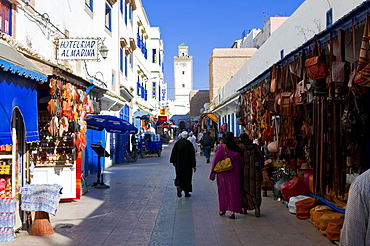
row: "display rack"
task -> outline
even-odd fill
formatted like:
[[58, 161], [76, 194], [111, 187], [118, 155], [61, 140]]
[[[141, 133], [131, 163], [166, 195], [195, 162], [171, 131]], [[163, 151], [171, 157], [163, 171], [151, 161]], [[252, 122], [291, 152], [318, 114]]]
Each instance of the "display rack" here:
[[32, 170], [31, 175], [32, 184], [52, 184], [56, 183], [63, 186], [64, 191], [62, 195], [62, 199], [72, 199], [76, 198], [76, 155], [75, 141], [76, 139], [74, 126], [70, 120], [69, 123], [68, 130], [67, 128], [57, 134], [50, 134], [50, 128], [51, 116], [49, 112], [40, 110], [39, 115], [39, 129], [40, 141], [38, 142], [31, 143], [29, 149], [29, 162]]
[[[0, 154], [0, 242], [11, 242], [14, 238], [14, 228], [16, 224], [16, 206], [17, 202], [12, 190], [13, 185], [17, 185], [13, 177], [13, 172], [15, 171], [12, 167], [13, 160], [12, 149], [11, 144], [1, 149]], [[17, 190], [19, 189], [14, 189], [14, 191]]]

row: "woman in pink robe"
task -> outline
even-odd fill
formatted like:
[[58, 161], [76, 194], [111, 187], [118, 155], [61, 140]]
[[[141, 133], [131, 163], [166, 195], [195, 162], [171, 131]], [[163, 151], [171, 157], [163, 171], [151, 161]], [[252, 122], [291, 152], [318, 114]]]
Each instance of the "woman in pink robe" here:
[[[221, 144], [218, 148], [214, 156], [210, 176], [210, 180], [214, 181], [217, 175], [217, 180], [219, 203], [219, 212], [220, 216], [225, 215], [226, 211], [230, 211], [230, 218], [235, 220], [235, 213], [242, 213], [241, 183], [241, 175], [243, 160], [242, 152], [240, 148], [236, 145], [234, 141], [234, 137], [233, 133], [229, 132], [225, 136], [225, 144]], [[231, 160], [233, 167], [231, 170], [223, 172], [218, 173], [213, 170], [217, 162], [226, 158], [225, 150], [227, 155]]]

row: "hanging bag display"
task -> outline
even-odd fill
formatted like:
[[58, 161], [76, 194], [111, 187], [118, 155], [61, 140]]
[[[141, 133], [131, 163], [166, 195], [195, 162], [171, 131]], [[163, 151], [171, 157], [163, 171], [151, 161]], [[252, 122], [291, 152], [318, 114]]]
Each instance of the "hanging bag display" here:
[[277, 121], [276, 116], [274, 116], [274, 127], [275, 131], [276, 141], [274, 141], [268, 144], [267, 146], [267, 150], [272, 153], [276, 153], [279, 152], [279, 143], [278, 130], [278, 126], [279, 128]]
[[263, 132], [262, 135], [262, 140], [266, 142], [270, 142], [273, 141], [274, 133], [274, 128], [272, 124], [271, 123], [271, 116], [269, 110], [266, 110], [265, 113], [265, 123], [266, 127]]
[[[322, 79], [328, 76], [329, 73], [326, 64], [322, 61], [321, 52], [318, 41], [317, 37], [315, 34], [314, 39], [312, 54], [313, 57], [306, 60], [305, 65], [307, 69], [308, 75], [310, 79], [315, 80]], [[317, 53], [316, 57], [315, 53]]]
[[370, 86], [370, 35], [369, 37], [370, 31], [370, 20], [369, 15], [367, 15], [365, 23], [364, 32], [362, 37], [362, 41], [361, 46], [359, 57], [358, 66], [356, 74], [354, 80], [355, 83], [362, 86]]
[[275, 93], [277, 91], [278, 87], [278, 72], [275, 64], [272, 66], [271, 75], [270, 92], [273, 93]]
[[280, 99], [280, 115], [290, 115], [291, 113], [291, 102], [290, 104], [292, 92], [290, 92], [290, 85], [292, 80], [290, 71], [289, 66], [289, 64], [287, 64], [285, 72], [284, 85], [283, 91], [284, 89], [285, 91], [280, 93], [281, 98]]
[[233, 167], [231, 160], [228, 156], [226, 151], [226, 147], [224, 144], [224, 149], [226, 157], [225, 159], [220, 161], [215, 165], [214, 170], [215, 172], [220, 173], [218, 172], [223, 172], [231, 170]]
[[[343, 61], [342, 54], [344, 50], [342, 45], [343, 43], [344, 35], [343, 30], [338, 30], [337, 43], [337, 51], [335, 59], [336, 60], [332, 62], [332, 81], [334, 84], [335, 88], [339, 88], [345, 86], [345, 82], [347, 81], [347, 74], [348, 66], [347, 62]], [[332, 38], [330, 41], [332, 47]], [[331, 52], [332, 54], [332, 50], [331, 48]]]

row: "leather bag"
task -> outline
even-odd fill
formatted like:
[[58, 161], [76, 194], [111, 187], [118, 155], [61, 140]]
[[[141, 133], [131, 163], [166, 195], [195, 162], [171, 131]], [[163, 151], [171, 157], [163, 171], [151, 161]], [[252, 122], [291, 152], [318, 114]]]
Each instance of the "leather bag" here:
[[275, 130], [276, 141], [274, 141], [268, 144], [267, 146], [267, 150], [271, 153], [275, 153], [279, 152], [280, 147], [279, 149], [278, 131], [278, 127], [279, 127], [277, 123], [276, 117], [275, 115], [274, 121], [274, 125], [273, 127]]
[[215, 164], [214, 171], [218, 173], [221, 172], [223, 172], [231, 170], [233, 167], [231, 160], [228, 156], [226, 151], [226, 147], [224, 144], [224, 149], [226, 157], [224, 160], [222, 160]]
[[276, 66], [276, 65], [275, 63], [272, 67], [271, 74], [270, 91], [272, 93], [276, 92], [278, 88], [278, 72]]
[[294, 213], [295, 215], [296, 211], [296, 203], [299, 201], [304, 200], [310, 198], [309, 196], [301, 195], [297, 196], [295, 196], [290, 198], [288, 205], [288, 209], [290, 213]]
[[332, 211], [327, 211], [322, 213], [317, 216], [317, 220], [315, 222], [315, 226], [321, 230], [326, 230], [327, 227], [329, 222], [336, 219], [342, 219], [344, 218], [344, 214], [338, 212]]
[[[312, 53], [313, 57], [307, 59], [305, 63], [307, 70], [309, 78], [313, 80], [317, 80], [322, 79], [328, 76], [329, 74], [328, 69], [326, 65], [323, 61], [321, 57], [321, 53], [317, 38], [317, 34], [316, 36], [315, 34], [314, 39], [313, 49]], [[317, 53], [316, 57], [315, 55], [315, 50]]]
[[310, 218], [310, 213], [311, 209], [318, 205], [320, 202], [317, 198], [312, 197], [299, 201], [297, 201], [295, 205], [296, 207], [296, 217], [299, 219], [305, 219]]
[[280, 106], [280, 115], [290, 115], [291, 113], [291, 106], [290, 102], [292, 93], [290, 92], [283, 92], [281, 93]]
[[272, 124], [271, 126], [271, 116], [269, 111], [267, 109], [265, 112], [265, 128], [262, 134], [262, 140], [266, 142], [270, 142], [273, 141], [274, 133], [274, 129]]
[[280, 190], [283, 197], [285, 201], [289, 201], [290, 197], [301, 195], [308, 195], [309, 191], [307, 187], [302, 180], [296, 177], [293, 178], [293, 179], [287, 182], [280, 187]]
[[327, 235], [328, 240], [333, 241], [339, 241], [340, 239], [341, 230], [343, 226], [344, 222], [344, 221], [343, 217], [342, 219], [336, 219], [332, 220], [329, 222], [325, 231], [326, 237]]
[[367, 15], [365, 23], [364, 31], [362, 39], [361, 47], [359, 57], [358, 66], [356, 74], [354, 80], [355, 83], [362, 86], [370, 86], [370, 62], [369, 64], [370, 58], [370, 35], [369, 37], [370, 29], [370, 20], [369, 15]]
[[304, 70], [303, 63], [303, 54], [300, 59], [301, 73], [303, 77], [301, 81], [300, 81], [296, 84], [295, 85], [294, 93], [292, 93], [291, 98], [291, 104], [295, 106], [298, 105], [304, 104], [304, 94], [306, 91], [307, 90], [306, 85], [306, 71]]
[[[345, 82], [347, 81], [347, 76], [348, 66], [347, 62], [343, 61], [342, 54], [344, 50], [342, 45], [343, 43], [344, 35], [342, 30], [338, 30], [338, 34], [337, 38], [338, 42], [337, 47], [337, 52], [335, 61], [332, 62], [332, 67], [331, 76], [332, 81], [334, 84], [335, 88], [339, 88], [345, 86]], [[331, 45], [331, 47], [333, 46], [332, 42], [332, 38], [330, 41]], [[332, 49], [330, 49], [330, 53], [332, 53]]]
[[315, 194], [314, 183], [314, 175], [312, 174], [313, 175], [309, 175], [308, 180], [309, 178], [309, 183], [308, 188], [309, 186], [309, 191], [314, 194]]
[[318, 205], [314, 207], [310, 210], [310, 219], [313, 223], [316, 220], [317, 214], [323, 211], [334, 211], [333, 209], [326, 205]]
[[276, 141], [269, 143], [267, 146], [267, 150], [272, 153], [276, 153], [279, 152], [279, 145], [278, 141]]

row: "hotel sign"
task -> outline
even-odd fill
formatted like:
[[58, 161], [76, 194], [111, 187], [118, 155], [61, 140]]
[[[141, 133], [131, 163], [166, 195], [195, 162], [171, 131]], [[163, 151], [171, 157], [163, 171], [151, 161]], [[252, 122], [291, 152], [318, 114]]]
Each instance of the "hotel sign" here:
[[58, 59], [63, 60], [97, 60], [98, 58], [98, 39], [59, 39], [58, 46]]
[[167, 84], [162, 84], [161, 86], [160, 97], [160, 101], [165, 102], [163, 101], [167, 101]]

